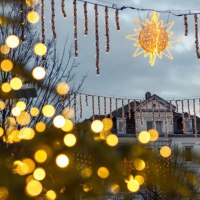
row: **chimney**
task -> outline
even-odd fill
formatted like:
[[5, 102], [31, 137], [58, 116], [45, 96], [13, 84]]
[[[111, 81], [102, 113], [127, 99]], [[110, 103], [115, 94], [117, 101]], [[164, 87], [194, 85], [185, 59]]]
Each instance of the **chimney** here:
[[145, 100], [147, 100], [151, 98], [151, 93], [150, 92], [146, 92], [145, 96]]

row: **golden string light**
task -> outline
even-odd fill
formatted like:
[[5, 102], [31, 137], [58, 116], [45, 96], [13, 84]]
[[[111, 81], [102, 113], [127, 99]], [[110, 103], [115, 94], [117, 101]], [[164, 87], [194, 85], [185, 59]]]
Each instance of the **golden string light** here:
[[74, 47], [75, 53], [74, 54], [76, 59], [78, 56], [78, 39], [77, 24], [77, 1], [75, 0], [73, 0], [74, 15]]
[[98, 96], [98, 113], [100, 117], [101, 113], [101, 109], [100, 104], [101, 104], [100, 100], [100, 96]]
[[51, 0], [51, 13], [52, 11], [51, 16], [51, 20], [52, 30], [53, 38], [56, 39], [56, 34], [55, 19], [55, 15], [56, 17], [55, 12], [55, 0]]
[[95, 37], [96, 53], [96, 74], [98, 75], [100, 74], [99, 59], [99, 54], [100, 50], [99, 45], [99, 32], [98, 17], [98, 5], [96, 4], [94, 5], [95, 15]]
[[198, 18], [197, 14], [194, 15], [195, 25], [195, 39], [196, 53], [197, 58], [200, 59], [199, 45], [198, 32]]
[[130, 99], [128, 99], [128, 118], [131, 119], [131, 110], [130, 103]]
[[106, 97], [104, 97], [104, 115], [106, 118], [107, 108], [106, 101]]
[[80, 109], [80, 120], [82, 117], [82, 95], [80, 93], [79, 97]]
[[183, 134], [185, 131], [185, 122], [184, 109], [184, 101], [182, 99], [181, 103], [182, 107], [182, 120], [183, 130]]
[[74, 94], [74, 116], [75, 124], [77, 121], [77, 107], [76, 94]]
[[119, 9], [116, 9], [115, 12], [115, 18], [117, 30], [120, 31], [120, 27], [119, 16]]
[[172, 105], [172, 101], [170, 99], [170, 125], [173, 126], [173, 114]]
[[185, 32], [185, 36], [188, 36], [188, 26], [187, 15], [184, 15], [184, 20]]
[[66, 19], [67, 15], [65, 11], [65, 0], [62, 0], [61, 5], [61, 10], [64, 18]]
[[165, 25], [163, 24], [163, 20], [159, 20], [159, 16], [160, 15], [155, 12], [153, 12], [151, 17], [150, 19], [146, 19], [145, 22], [140, 21], [139, 19], [135, 19], [135, 23], [137, 24], [137, 28], [134, 29], [135, 33], [131, 35], [126, 36], [127, 39], [135, 41], [134, 42], [134, 46], [138, 47], [137, 48], [133, 54], [133, 57], [143, 54], [145, 58], [149, 56], [149, 62], [152, 67], [155, 63], [157, 57], [161, 59], [162, 59], [163, 55], [167, 57], [172, 60], [174, 58], [173, 57], [170, 51], [173, 47], [172, 43], [178, 42], [179, 40], [173, 37], [173, 32], [170, 30], [174, 24], [174, 22], [170, 22]]
[[140, 112], [139, 110], [140, 114], [140, 124], [142, 127], [143, 123], [142, 112], [142, 101], [140, 99], [140, 104], [139, 108]]
[[198, 133], [197, 129], [197, 125], [196, 112], [196, 103], [194, 98], [193, 101], [193, 105], [194, 119], [194, 127], [195, 137], [197, 137], [197, 133]]
[[135, 127], [135, 131], [137, 135], [137, 121], [136, 108], [137, 104], [136, 106], [136, 100], [134, 100], [134, 113]]
[[116, 97], [115, 101], [116, 111], [118, 111], [118, 99]]
[[93, 121], [95, 118], [95, 109], [94, 100], [94, 96], [92, 96], [92, 111]]
[[41, 0], [41, 24], [42, 38], [42, 43], [45, 43], [45, 24], [44, 9], [45, 5], [44, 4], [44, 0]]
[[166, 132], [165, 137], [167, 137], [167, 106], [165, 101], [164, 106], [164, 118], [165, 130], [165, 134]]
[[122, 119], [125, 119], [125, 115], [124, 106], [124, 99], [121, 100], [122, 104]]
[[84, 6], [83, 4], [84, 10], [84, 34], [87, 35], [88, 35], [88, 16], [87, 12], [88, 14], [87, 7], [87, 2], [84, 2]]
[[158, 100], [157, 104], [158, 102], [158, 117], [160, 121], [160, 102]]
[[86, 93], [85, 98], [86, 106], [88, 106], [88, 95]]
[[112, 98], [110, 98], [110, 117], [112, 120], [113, 115], [112, 117]]
[[24, 43], [25, 39], [25, 33], [24, 24], [25, 26], [24, 17], [24, 1], [22, 0], [20, 2], [20, 9], [21, 23], [21, 39]]
[[191, 101], [187, 100], [188, 112], [188, 120], [190, 120], [190, 102]]
[[109, 19], [108, 8], [106, 5], [105, 10], [105, 25], [106, 35], [105, 33], [106, 39], [106, 52], [108, 53], [110, 50], [110, 44], [109, 29]]
[[154, 100], [152, 100], [152, 114], [153, 126], [154, 130], [156, 126], [155, 125], [155, 113]]

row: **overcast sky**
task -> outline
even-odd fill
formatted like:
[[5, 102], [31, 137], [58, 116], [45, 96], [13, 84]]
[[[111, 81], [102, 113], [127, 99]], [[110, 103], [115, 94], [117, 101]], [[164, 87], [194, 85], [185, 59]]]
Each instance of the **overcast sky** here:
[[[189, 17], [189, 37], [184, 37], [184, 22], [183, 17], [177, 17], [169, 16], [169, 21], [175, 21], [173, 29], [174, 35], [182, 40], [180, 43], [174, 45], [174, 49], [171, 51], [175, 60], [170, 60], [165, 57], [161, 60], [157, 59], [154, 68], [149, 66], [148, 59], [144, 59], [142, 55], [135, 58], [131, 57], [135, 49], [131, 40], [126, 40], [125, 36], [133, 33], [133, 30], [136, 26], [133, 19], [139, 17], [138, 11], [128, 10], [120, 11], [120, 19], [121, 31], [117, 32], [115, 25], [114, 11], [109, 9], [110, 38], [111, 42], [110, 53], [106, 55], [105, 48], [104, 8], [99, 8], [100, 47], [101, 45], [100, 60], [100, 77], [95, 74], [95, 54], [94, 13], [93, 6], [88, 6], [89, 30], [89, 35], [86, 37], [84, 36], [83, 3], [78, 2], [78, 39], [79, 55], [78, 62], [81, 64], [77, 71], [78, 76], [80, 77], [87, 73], [88, 76], [84, 84], [83, 91], [111, 96], [143, 97], [146, 91], [150, 91], [151, 93], [155, 93], [164, 98], [179, 97], [199, 97], [200, 78], [200, 61], [196, 59], [195, 50], [194, 25], [193, 15]], [[165, 1], [151, 0], [116, 0], [105, 0], [107, 2], [144, 8], [161, 9], [193, 9], [200, 8], [200, 4], [199, 0], [194, 0], [190, 1], [186, 0], [169, 0]], [[73, 46], [73, 8], [72, 0], [67, 0], [66, 3], [67, 20], [63, 19], [60, 9], [60, 2], [57, 2], [56, 29], [58, 36], [57, 42], [60, 49], [68, 36], [68, 44]], [[148, 12], [140, 12], [141, 18], [144, 21]], [[167, 24], [168, 14], [162, 14], [161, 17]], [[97, 2], [102, 3], [102, 0]], [[96, 2], [93, 0], [90, 2]]]

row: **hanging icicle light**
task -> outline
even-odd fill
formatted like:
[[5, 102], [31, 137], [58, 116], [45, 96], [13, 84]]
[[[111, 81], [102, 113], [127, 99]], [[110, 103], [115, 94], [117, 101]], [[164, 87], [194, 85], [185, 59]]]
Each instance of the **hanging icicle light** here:
[[105, 10], [105, 25], [106, 35], [105, 33], [106, 37], [106, 52], [108, 53], [110, 49], [110, 45], [109, 30], [109, 17], [108, 12], [108, 8], [106, 5]]
[[65, 0], [62, 0], [61, 5], [61, 10], [64, 18], [66, 19], [67, 15], [65, 11]]
[[98, 75], [100, 74], [99, 63], [99, 51], [100, 53], [99, 44], [99, 34], [98, 19], [98, 5], [96, 4], [94, 5], [95, 15], [95, 33], [96, 43], [95, 41], [96, 47], [96, 74]]
[[74, 54], [76, 59], [78, 56], [78, 40], [77, 25], [77, 1], [75, 0], [73, 1], [74, 11], [74, 47], [75, 53]]
[[88, 17], [87, 12], [88, 14], [87, 7], [87, 2], [84, 2], [84, 6], [83, 4], [84, 8], [84, 34], [87, 35], [88, 35]]
[[51, 13], [52, 11], [51, 20], [52, 30], [53, 38], [56, 39], [56, 34], [55, 19], [55, 15], [56, 17], [55, 12], [55, 0], [51, 0]]

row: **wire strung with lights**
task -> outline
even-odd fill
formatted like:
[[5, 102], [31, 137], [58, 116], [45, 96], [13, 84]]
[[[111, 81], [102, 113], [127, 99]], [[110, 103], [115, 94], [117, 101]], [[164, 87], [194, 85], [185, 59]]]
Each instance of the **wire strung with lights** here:
[[64, 18], [65, 18], [66, 20], [67, 16], [65, 9], [65, 0], [60, 0], [62, 1], [61, 4], [61, 10]]
[[197, 14], [194, 15], [195, 25], [195, 39], [196, 53], [197, 58], [200, 59], [199, 45], [198, 34], [198, 18]]
[[100, 53], [99, 44], [99, 32], [98, 17], [98, 5], [96, 4], [94, 5], [95, 15], [95, 38], [96, 42], [95, 40], [96, 50], [96, 74], [98, 75], [100, 74], [99, 59], [99, 51]]
[[73, 0], [74, 14], [74, 50], [75, 52], [74, 53], [76, 59], [78, 56], [78, 37], [77, 22], [77, 1], [75, 0]]
[[106, 37], [106, 52], [108, 53], [110, 50], [110, 44], [109, 29], [109, 18], [108, 11], [108, 7], [105, 7], [105, 23], [106, 35], [105, 33]]
[[20, 3], [20, 10], [21, 24], [20, 22], [21, 26], [21, 39], [23, 43], [25, 40], [25, 33], [24, 24], [25, 26], [24, 17], [24, 4], [23, 0], [21, 0]]
[[188, 36], [188, 26], [187, 15], [184, 15], [184, 19], [185, 31], [185, 36]]
[[51, 18], [52, 32], [53, 38], [56, 39], [56, 34], [55, 19], [55, 15], [56, 17], [55, 12], [55, 0], [52, 0], [51, 3]]
[[84, 6], [83, 4], [84, 10], [84, 34], [87, 35], [88, 35], [88, 15], [87, 6], [87, 2], [84, 2]]
[[41, 0], [41, 27], [42, 39], [42, 43], [45, 43], [45, 38], [46, 40], [45, 33], [45, 22], [44, 11], [45, 5], [44, 0]]
[[118, 31], [120, 31], [120, 27], [119, 16], [119, 9], [116, 9], [115, 13], [116, 27]]

